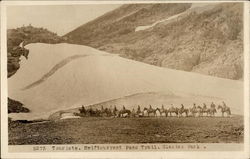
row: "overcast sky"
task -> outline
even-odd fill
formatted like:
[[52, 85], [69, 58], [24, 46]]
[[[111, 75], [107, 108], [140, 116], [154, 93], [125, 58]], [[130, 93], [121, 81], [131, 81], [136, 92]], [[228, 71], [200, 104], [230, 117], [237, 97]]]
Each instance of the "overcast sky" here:
[[30, 25], [37, 27], [43, 27], [48, 29], [51, 31], [55, 32], [59, 35], [63, 35], [83, 24], [94, 19], [99, 16], [122, 5], [120, 4], [91, 4], [87, 5], [64, 5], [36, 6], [8, 6], [7, 11], [7, 27], [8, 29], [20, 27], [24, 25]]

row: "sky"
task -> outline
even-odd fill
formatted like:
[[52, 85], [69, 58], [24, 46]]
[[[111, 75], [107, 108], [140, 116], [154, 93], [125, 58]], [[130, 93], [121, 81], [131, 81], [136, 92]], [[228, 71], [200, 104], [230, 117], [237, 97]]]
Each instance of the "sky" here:
[[61, 36], [73, 30], [81, 25], [98, 17], [122, 5], [120, 4], [87, 4], [83, 5], [52, 5], [48, 6], [44, 5], [24, 6], [7, 6], [7, 29], [11, 29], [23, 26], [26, 26], [30, 24], [35, 27], [43, 27], [47, 29], [56, 33]]

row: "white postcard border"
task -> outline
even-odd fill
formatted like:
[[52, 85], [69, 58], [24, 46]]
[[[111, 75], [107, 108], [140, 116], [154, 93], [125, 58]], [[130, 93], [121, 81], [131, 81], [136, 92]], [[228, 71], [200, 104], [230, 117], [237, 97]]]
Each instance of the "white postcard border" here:
[[[44, 152], [15, 153], [8, 153], [8, 113], [1, 113], [1, 153], [3, 158], [45, 158], [49, 157], [58, 158], [120, 158], [161, 158], [165, 157], [170, 158], [219, 158], [217, 157], [226, 158], [249, 158], [249, 119], [249, 74], [250, 76], [249, 67], [249, 3], [246, 1], [219, 1], [220, 2], [235, 2], [244, 3], [244, 66], [244, 127], [244, 151], [223, 151], [203, 152], [199, 151], [191, 152], [176, 151], [172, 152], [143, 152], [78, 152]], [[1, 2], [1, 112], [7, 112], [7, 63], [6, 26], [7, 22], [6, 13], [6, 6], [9, 5], [58, 5], [81, 4], [102, 4], [113, 3], [117, 4], [126, 3], [179, 3], [190, 3], [194, 2], [197, 3], [198, 1], [54, 1], [15, 1], [9, 2], [3, 1], [5, 2]], [[214, 3], [218, 1], [200, 1], [198, 3]]]

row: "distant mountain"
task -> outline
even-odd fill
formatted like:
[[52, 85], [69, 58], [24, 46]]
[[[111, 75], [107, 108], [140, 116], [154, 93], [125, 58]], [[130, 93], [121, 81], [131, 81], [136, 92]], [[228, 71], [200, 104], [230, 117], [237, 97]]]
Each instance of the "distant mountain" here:
[[39, 43], [37, 42], [44, 43], [48, 43], [52, 44], [62, 42], [63, 39], [56, 34], [44, 28], [37, 28], [30, 25], [29, 26], [25, 26], [15, 29], [8, 29], [7, 32], [7, 49], [8, 55], [7, 53], [8, 59], [8, 77], [10, 77], [15, 74], [18, 69], [20, 68], [20, 64], [19, 64], [21, 56], [25, 56], [27, 59], [29, 51], [23, 47], [26, 45], [32, 43]]
[[75, 29], [64, 36], [70, 43], [86, 45], [112, 53], [118, 54], [123, 57], [139, 61], [158, 66], [187, 71], [195, 72], [208, 75], [237, 80], [243, 78], [243, 5], [240, 3], [217, 3], [199, 4], [181, 3], [177, 4], [173, 3], [161, 3], [157, 4], [126, 4], [98, 18]]

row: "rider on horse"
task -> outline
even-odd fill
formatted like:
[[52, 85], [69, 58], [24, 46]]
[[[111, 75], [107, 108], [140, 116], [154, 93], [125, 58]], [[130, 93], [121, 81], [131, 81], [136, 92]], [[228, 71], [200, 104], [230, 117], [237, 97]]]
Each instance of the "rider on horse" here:
[[162, 110], [164, 110], [164, 105], [162, 103]]
[[227, 106], [223, 100], [222, 104], [223, 102], [223, 107], [224, 109], [228, 107]]
[[206, 111], [207, 109], [207, 107], [205, 103], [203, 103], [203, 111]]
[[184, 105], [182, 103], [181, 105], [181, 109], [184, 109]]
[[212, 102], [210, 107], [213, 108], [215, 108], [217, 106]]
[[115, 105], [113, 110], [116, 111], [117, 111], [116, 105]]
[[196, 104], [194, 103], [192, 108], [195, 109], [196, 109]]
[[83, 104], [80, 110], [79, 108], [79, 110], [81, 114], [85, 114], [86, 112], [86, 110]]
[[150, 104], [149, 106], [149, 110], [153, 110], [152, 106]]
[[115, 106], [114, 104], [113, 113], [116, 117], [118, 110], [116, 107], [116, 104]]
[[138, 105], [137, 112], [141, 112], [140, 105]]
[[170, 110], [171, 108], [173, 111], [174, 107], [172, 103], [171, 106]]

